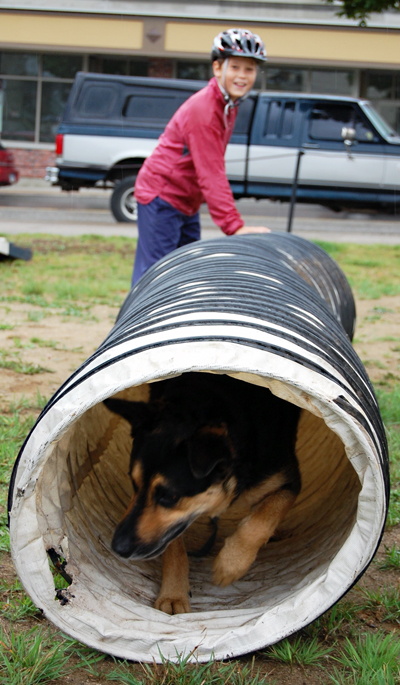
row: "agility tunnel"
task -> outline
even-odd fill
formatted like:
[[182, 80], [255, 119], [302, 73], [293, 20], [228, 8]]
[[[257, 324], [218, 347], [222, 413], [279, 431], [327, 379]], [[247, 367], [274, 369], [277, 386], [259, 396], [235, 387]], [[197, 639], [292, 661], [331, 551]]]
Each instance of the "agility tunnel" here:
[[[272, 644], [305, 626], [336, 603], [365, 571], [379, 545], [387, 512], [389, 488], [388, 461], [384, 429], [371, 383], [351, 344], [355, 315], [352, 292], [340, 268], [322, 249], [294, 235], [270, 233], [197, 242], [174, 251], [150, 269], [128, 295], [113, 329], [97, 351], [62, 385], [44, 409], [22, 447], [14, 468], [9, 497], [10, 532], [13, 561], [25, 590], [47, 618], [67, 634], [92, 647], [125, 659], [160, 662], [184, 654], [200, 661], [237, 656]], [[302, 478], [302, 491], [273, 540], [260, 550], [255, 563], [241, 580], [223, 589], [210, 583], [213, 557], [243, 515], [234, 505], [221, 519], [213, 552], [190, 563], [192, 613], [170, 616], [152, 608], [161, 580], [161, 559], [135, 562], [120, 558], [110, 550], [111, 537], [132, 495], [128, 469], [132, 441], [128, 422], [107, 410], [102, 401], [110, 396], [146, 400], [152, 382], [192, 371], [228, 375], [266, 388], [302, 409], [296, 445]], [[200, 519], [184, 533], [187, 549], [197, 551], [210, 536], [210, 521]], [[60, 589], [50, 559], [65, 576], [70, 586]]]

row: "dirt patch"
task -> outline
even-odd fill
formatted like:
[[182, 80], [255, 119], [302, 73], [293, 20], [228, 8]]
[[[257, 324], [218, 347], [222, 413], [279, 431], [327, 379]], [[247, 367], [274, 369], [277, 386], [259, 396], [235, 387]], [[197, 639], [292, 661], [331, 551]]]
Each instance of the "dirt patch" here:
[[10, 403], [23, 395], [27, 398], [35, 398], [38, 392], [44, 397], [50, 398], [59, 387], [97, 348], [112, 328], [119, 309], [100, 305], [62, 311], [43, 308], [25, 304], [14, 303], [8, 306], [0, 305], [0, 321], [2, 326], [0, 333], [0, 408], [6, 412]]
[[357, 322], [354, 343], [355, 350], [364, 364], [370, 377], [373, 382], [383, 382], [387, 380], [400, 380], [400, 296], [387, 297], [376, 300], [361, 300], [357, 302]]
[[122, 245], [118, 245], [118, 241], [106, 242], [99, 239], [97, 240], [93, 238], [84, 242], [84, 240], [75, 241], [72, 239], [51, 239], [47, 235], [44, 239], [37, 238], [25, 240], [23, 245], [28, 245], [35, 254], [47, 254], [51, 253], [74, 254], [91, 254], [96, 255], [105, 253], [110, 254], [118, 254], [124, 258], [128, 257], [133, 262], [135, 250], [133, 242], [126, 244], [127, 241], [120, 241]]

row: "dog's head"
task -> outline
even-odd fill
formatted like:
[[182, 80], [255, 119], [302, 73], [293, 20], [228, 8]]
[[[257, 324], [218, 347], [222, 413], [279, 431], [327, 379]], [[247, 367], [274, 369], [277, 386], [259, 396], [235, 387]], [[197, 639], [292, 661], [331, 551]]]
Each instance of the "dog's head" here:
[[200, 425], [189, 409], [180, 412], [162, 400], [148, 403], [109, 399], [104, 402], [110, 410], [130, 421], [133, 440], [130, 471], [134, 494], [123, 518], [117, 527], [112, 540], [112, 549], [123, 557], [141, 559], [154, 557], [162, 553], [170, 542], [181, 534], [201, 514], [215, 515], [228, 507], [234, 497], [235, 483], [230, 475], [233, 451], [226, 425]]

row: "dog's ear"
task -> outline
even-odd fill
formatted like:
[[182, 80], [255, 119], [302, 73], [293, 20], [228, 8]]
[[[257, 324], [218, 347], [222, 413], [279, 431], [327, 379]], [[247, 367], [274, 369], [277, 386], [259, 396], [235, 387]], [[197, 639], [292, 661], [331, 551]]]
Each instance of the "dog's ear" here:
[[103, 401], [105, 406], [111, 411], [125, 418], [131, 425], [133, 431], [147, 423], [151, 415], [151, 411], [148, 404], [141, 402], [134, 402], [110, 398]]
[[231, 452], [226, 433], [225, 427], [211, 428], [207, 428], [198, 429], [188, 443], [188, 456], [190, 468], [195, 478], [201, 479], [209, 475], [220, 462], [228, 462], [231, 457]]

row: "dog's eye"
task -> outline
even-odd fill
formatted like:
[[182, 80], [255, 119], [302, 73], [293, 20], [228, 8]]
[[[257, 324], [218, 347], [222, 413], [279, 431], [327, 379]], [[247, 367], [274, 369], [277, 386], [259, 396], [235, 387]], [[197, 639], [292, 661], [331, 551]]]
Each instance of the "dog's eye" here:
[[176, 504], [179, 499], [179, 495], [161, 486], [156, 488], [155, 497], [156, 503], [166, 508], [171, 508]]

